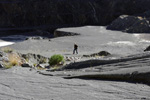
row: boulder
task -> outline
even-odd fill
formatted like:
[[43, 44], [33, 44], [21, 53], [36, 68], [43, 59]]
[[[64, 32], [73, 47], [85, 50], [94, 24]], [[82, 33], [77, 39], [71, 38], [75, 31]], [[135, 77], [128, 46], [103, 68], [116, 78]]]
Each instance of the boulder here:
[[144, 19], [137, 21], [131, 26], [127, 29], [126, 28], [125, 32], [132, 33], [150, 33], [150, 24], [148, 20]]
[[0, 68], [4, 68], [3, 64], [0, 64]]
[[98, 56], [105, 56], [112, 55], [108, 52], [106, 51], [100, 51], [98, 54], [97, 52]]
[[131, 26], [140, 19], [138, 19], [138, 18], [134, 16], [123, 15], [119, 17], [115, 20], [109, 25], [108, 24], [107, 29], [112, 30], [123, 31], [127, 29]]
[[150, 51], [150, 46], [149, 46], [143, 51]]
[[28, 63], [24, 63], [20, 65], [23, 67], [31, 67]]
[[3, 57], [3, 52], [0, 52], [0, 57]]
[[133, 16], [123, 15], [121, 16], [115, 20], [109, 25], [108, 24], [107, 29], [111, 30], [124, 31], [122, 32], [133, 33], [149, 33], [150, 31], [150, 22], [149, 24], [150, 19], [148, 18], [144, 18], [140, 16]]

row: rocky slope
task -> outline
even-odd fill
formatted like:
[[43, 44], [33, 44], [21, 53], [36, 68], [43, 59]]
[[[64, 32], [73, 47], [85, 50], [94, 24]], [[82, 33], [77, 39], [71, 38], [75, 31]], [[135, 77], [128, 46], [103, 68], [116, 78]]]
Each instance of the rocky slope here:
[[[31, 31], [39, 29], [42, 30], [46, 30], [51, 32], [55, 29], [59, 27], [78, 26], [90, 24], [91, 25], [107, 25], [119, 16], [124, 14], [133, 15], [137, 14], [142, 13], [150, 9], [150, 1], [148, 0], [30, 0], [26, 1], [22, 0], [2, 0], [4, 1], [0, 1], [0, 14], [1, 12], [0, 19], [0, 27], [6, 28], [11, 27], [8, 29], [1, 29], [1, 34], [12, 34], [17, 32], [17, 31], [21, 32], [26, 31]], [[6, 32], [6, 30], [10, 30], [12, 32]]]

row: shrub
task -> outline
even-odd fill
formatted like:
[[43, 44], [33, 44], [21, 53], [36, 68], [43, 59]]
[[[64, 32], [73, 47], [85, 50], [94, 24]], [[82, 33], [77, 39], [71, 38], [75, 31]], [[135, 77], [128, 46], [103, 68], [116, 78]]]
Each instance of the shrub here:
[[20, 66], [22, 63], [21, 59], [19, 55], [15, 53], [11, 53], [9, 54], [8, 55], [8, 59], [9, 61], [8, 62], [4, 62], [4, 65], [6, 69], [8, 69], [14, 66]]
[[8, 56], [8, 61], [4, 61], [4, 67], [7, 69], [12, 68], [14, 66], [20, 66], [22, 63], [21, 59], [18, 54], [14, 53], [9, 53]]
[[56, 65], [61, 63], [59, 62], [63, 62], [64, 64], [65, 60], [64, 62], [64, 57], [63, 56], [58, 54], [59, 55], [55, 55], [51, 56], [51, 58], [49, 60], [49, 64], [52, 65]]

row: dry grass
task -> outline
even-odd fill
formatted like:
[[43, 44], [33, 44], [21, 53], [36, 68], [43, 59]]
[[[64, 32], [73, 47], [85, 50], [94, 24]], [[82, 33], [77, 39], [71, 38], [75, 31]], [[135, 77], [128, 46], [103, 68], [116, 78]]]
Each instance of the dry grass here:
[[8, 56], [8, 60], [10, 60], [3, 65], [5, 65], [5, 69], [6, 67], [7, 69], [12, 67], [15, 66], [20, 66], [22, 63], [22, 61], [20, 57], [17, 53], [9, 53]]
[[23, 64], [22, 63], [21, 59], [19, 55], [15, 53], [12, 53], [8, 55], [9, 63], [13, 65], [14, 66], [19, 65]]
[[13, 51], [13, 49], [9, 47], [5, 47], [1, 48], [2, 51], [6, 53], [12, 53]]
[[5, 64], [4, 65], [7, 70], [8, 69], [13, 67], [14, 66], [9, 63]]

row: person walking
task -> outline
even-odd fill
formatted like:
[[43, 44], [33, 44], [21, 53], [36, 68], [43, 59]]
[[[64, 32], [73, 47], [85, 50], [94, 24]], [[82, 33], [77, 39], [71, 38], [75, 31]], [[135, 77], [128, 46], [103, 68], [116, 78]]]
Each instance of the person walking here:
[[78, 54], [78, 46], [75, 42], [74, 44], [74, 48], [73, 53], [74, 55], [76, 51], [76, 54]]

